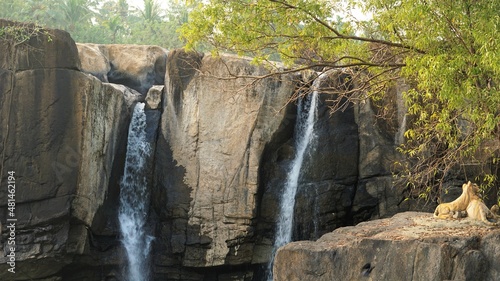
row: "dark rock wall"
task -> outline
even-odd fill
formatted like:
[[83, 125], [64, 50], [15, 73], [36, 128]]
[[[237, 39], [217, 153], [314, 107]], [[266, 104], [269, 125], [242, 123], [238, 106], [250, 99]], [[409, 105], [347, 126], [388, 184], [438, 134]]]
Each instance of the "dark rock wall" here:
[[[359, 156], [358, 127], [355, 121], [354, 110], [352, 106], [341, 112], [330, 115], [329, 101], [331, 97], [320, 93], [318, 108], [318, 117], [314, 130], [315, 137], [308, 147], [301, 171], [296, 199], [293, 240], [310, 239], [315, 239], [337, 227], [350, 224], [352, 220], [351, 209], [358, 179], [358, 160]], [[260, 225], [259, 231], [265, 244], [272, 240], [282, 191], [284, 187], [291, 162], [294, 158], [293, 133], [296, 116], [296, 109], [295, 105], [289, 105], [287, 117], [284, 122], [282, 131], [276, 134], [267, 147], [260, 167], [262, 192], [259, 221]], [[336, 80], [341, 79], [342, 73], [334, 73], [327, 81], [331, 87], [341, 87], [342, 83]]]
[[[123, 93], [79, 71], [80, 65], [76, 45], [66, 32], [45, 29], [35, 34], [32, 26], [24, 26], [31, 39], [20, 44], [8, 38], [0, 41], [1, 54], [0, 125], [1, 185], [6, 187], [7, 171], [14, 171], [16, 188], [14, 216], [16, 220], [16, 274], [8, 273], [7, 256], [0, 257], [0, 280], [30, 280], [63, 275], [67, 268], [94, 267], [97, 281], [111, 273], [111, 265], [121, 264], [121, 257], [116, 255], [116, 216], [107, 216], [116, 209], [118, 170], [123, 170], [121, 153], [126, 142], [128, 124], [130, 117], [129, 104]], [[0, 221], [5, 222], [10, 215], [7, 208], [7, 188], [1, 188], [0, 193]], [[8, 254], [7, 239], [10, 234], [3, 223], [2, 252]], [[6, 21], [0, 21], [0, 28], [16, 24]]]

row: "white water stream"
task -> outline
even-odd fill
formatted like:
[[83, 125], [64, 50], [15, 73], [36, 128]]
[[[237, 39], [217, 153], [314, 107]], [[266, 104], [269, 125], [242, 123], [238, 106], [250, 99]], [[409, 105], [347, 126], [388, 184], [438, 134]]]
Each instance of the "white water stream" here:
[[[314, 126], [317, 116], [318, 91], [314, 90], [311, 95], [299, 100], [297, 112], [297, 119], [294, 132], [295, 136], [295, 157], [291, 163], [290, 169], [287, 175], [284, 191], [281, 198], [280, 208], [272, 256], [268, 269], [268, 280], [272, 281], [272, 265], [274, 260], [274, 256], [278, 248], [292, 241], [293, 222], [295, 201], [302, 165], [304, 161], [304, 156], [311, 141], [314, 137]], [[320, 76], [313, 82], [313, 89], [319, 88], [322, 76]]]
[[146, 115], [144, 109], [144, 103], [137, 103], [135, 107], [129, 129], [128, 140], [124, 173], [121, 183], [119, 214], [119, 220], [122, 237], [122, 242], [127, 254], [127, 267], [126, 276], [129, 281], [147, 281], [149, 278], [149, 257], [150, 245], [153, 237], [148, 234], [145, 228], [149, 204], [149, 193], [147, 189], [146, 166], [147, 159], [151, 152], [151, 148], [149, 144], [146, 140]]

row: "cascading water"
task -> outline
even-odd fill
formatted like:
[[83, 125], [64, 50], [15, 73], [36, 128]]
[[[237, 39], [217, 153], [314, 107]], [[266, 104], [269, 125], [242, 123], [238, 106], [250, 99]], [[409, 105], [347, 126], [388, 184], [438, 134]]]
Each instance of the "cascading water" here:
[[295, 157], [291, 163], [290, 169], [288, 173], [284, 191], [281, 198], [280, 210], [277, 224], [277, 228], [272, 257], [268, 269], [268, 280], [272, 281], [272, 265], [274, 260], [274, 256], [278, 248], [290, 242], [292, 238], [293, 221], [295, 201], [300, 175], [300, 173], [306, 151], [311, 141], [314, 137], [314, 127], [317, 117], [318, 89], [320, 85], [322, 75], [313, 82], [313, 93], [305, 98], [299, 100], [297, 115], [297, 119], [294, 133], [295, 135], [295, 148], [296, 152]]
[[146, 163], [151, 151], [151, 147], [146, 138], [146, 115], [144, 109], [144, 103], [137, 103], [135, 107], [129, 129], [128, 142], [126, 156], [124, 173], [121, 184], [119, 215], [119, 220], [122, 237], [122, 242], [127, 254], [127, 276], [129, 281], [144, 281], [148, 280], [149, 274], [149, 257], [150, 245], [153, 237], [148, 234], [145, 227], [149, 205], [149, 192], [147, 188], [147, 180], [146, 173], [147, 167]]

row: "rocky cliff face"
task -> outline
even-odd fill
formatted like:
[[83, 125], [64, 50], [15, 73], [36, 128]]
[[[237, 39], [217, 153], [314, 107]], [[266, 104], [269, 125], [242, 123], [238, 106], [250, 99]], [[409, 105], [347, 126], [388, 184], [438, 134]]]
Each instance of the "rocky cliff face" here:
[[[297, 113], [296, 104], [287, 102], [299, 84], [307, 83], [307, 76], [295, 75], [268, 78], [253, 85], [251, 79], [234, 79], [234, 76], [260, 76], [267, 73], [264, 69], [252, 65], [247, 61], [230, 56], [218, 58], [174, 50], [168, 56], [161, 131], [156, 156], [155, 210], [159, 217], [156, 264], [158, 272], [164, 272], [164, 277], [172, 278], [174, 271], [182, 281], [184, 275], [194, 279], [201, 278], [197, 268], [212, 268], [214, 276], [231, 272], [240, 280], [252, 279], [253, 274], [247, 265], [261, 265], [269, 262], [280, 200], [290, 162], [294, 155], [293, 132]], [[330, 116], [330, 96], [322, 95], [315, 130], [316, 137], [307, 156], [300, 181], [295, 209], [294, 239], [314, 239], [338, 227], [394, 213], [405, 208], [396, 206], [404, 196], [392, 188], [391, 162], [398, 158], [395, 152], [396, 136], [401, 122], [396, 121], [392, 132], [384, 132], [385, 124], [375, 124], [375, 113], [368, 103], [345, 109]], [[346, 86], [347, 74], [334, 71], [321, 87], [341, 89]], [[229, 265], [246, 266], [230, 270]], [[258, 272], [253, 278], [260, 279]]]
[[[358, 127], [355, 118], [355, 112], [353, 107], [348, 108], [340, 114], [330, 114], [331, 97], [327, 95], [320, 95], [319, 101], [317, 122], [314, 126], [314, 137], [308, 148], [301, 171], [297, 192], [294, 214], [294, 222], [293, 239], [315, 239], [337, 227], [348, 224], [354, 219], [351, 210], [358, 180], [358, 166], [359, 150]], [[287, 128], [278, 133], [267, 146], [261, 166], [260, 171], [262, 189], [259, 222], [259, 233], [262, 237], [259, 247], [266, 247], [272, 239], [282, 194], [291, 162], [295, 156], [294, 138], [301, 136], [294, 135], [293, 131], [297, 113], [295, 108], [289, 109]], [[331, 72], [327, 78], [318, 87], [343, 90], [344, 85], [347, 77], [343, 72]]]
[[[159, 98], [160, 89], [156, 89], [147, 99], [149, 107], [162, 109], [161, 126], [154, 163], [154, 177], [152, 222], [156, 229], [154, 268], [158, 278], [186, 279], [223, 279], [228, 276], [241, 280], [251, 279], [255, 272], [251, 265], [265, 263], [269, 260], [279, 195], [287, 169], [286, 164], [293, 152], [292, 142], [296, 111], [294, 103], [286, 105], [298, 83], [305, 83], [300, 74], [268, 78], [256, 83], [251, 79], [234, 79], [231, 75], [255, 76], [267, 74], [265, 69], [251, 64], [246, 60], [229, 56], [218, 58], [172, 51], [167, 62], [164, 50], [149, 46], [135, 46], [76, 44], [64, 32], [49, 30], [36, 35], [24, 49], [16, 48], [7, 40], [3, 40], [2, 82], [2, 138], [3, 168], [18, 173], [17, 209], [19, 238], [18, 259], [20, 270], [38, 278], [53, 276], [74, 281], [83, 276], [120, 276], [118, 264], [122, 263], [123, 255], [119, 244], [116, 217], [120, 178], [122, 174], [127, 131], [131, 105], [145, 96], [125, 86], [101, 82], [120, 82], [144, 93], [152, 84], [160, 83], [167, 64], [163, 97]], [[353, 108], [329, 118], [328, 103], [323, 97], [316, 141], [318, 149], [312, 150], [304, 173], [296, 209], [296, 238], [311, 239], [354, 220], [364, 220], [352, 211], [358, 188], [360, 156], [357, 113]], [[339, 73], [328, 81], [334, 86], [342, 78]], [[33, 262], [47, 264], [47, 267], [30, 267]], [[92, 270], [99, 266], [106, 268], [98, 274]], [[304, 218], [318, 215], [316, 223]], [[2, 198], [7, 198], [6, 190], [2, 190]], [[83, 74], [80, 69], [99, 78]], [[31, 50], [43, 50], [37, 55]], [[68, 262], [53, 262], [62, 258]], [[8, 215], [4, 209], [2, 219]]]
[[[160, 216], [159, 238], [165, 249], [158, 253], [158, 266], [171, 266], [173, 257], [179, 257], [183, 266], [194, 268], [250, 264], [252, 259], [255, 219], [258, 208], [257, 202], [259, 167], [264, 148], [280, 125], [285, 113], [279, 107], [285, 104], [294, 88], [293, 80], [288, 76], [268, 78], [250, 87], [251, 79], [232, 79], [229, 72], [236, 75], [261, 75], [268, 73], [262, 68], [251, 65], [248, 61], [229, 56], [217, 58], [175, 51], [169, 54], [161, 129], [156, 161], [157, 189], [156, 209]], [[228, 77], [226, 81], [217, 77]]]
[[[15, 209], [7, 209], [8, 195], [7, 188], [0, 189], [0, 216], [3, 223], [8, 218], [15, 218], [15, 235], [16, 275], [8, 271], [7, 256], [0, 257], [0, 280], [27, 280], [52, 276], [81, 256], [93, 256], [93, 236], [114, 237], [115, 217], [107, 217], [116, 209], [117, 181], [123, 169], [123, 151], [126, 140], [130, 105], [139, 98], [138, 94], [129, 94], [127, 100], [123, 91], [79, 71], [80, 67], [76, 45], [67, 33], [55, 30], [42, 30], [38, 32], [31, 26], [23, 26], [21, 31], [31, 35], [31, 40], [21, 44], [8, 37], [0, 41], [2, 53], [0, 84], [0, 117], [2, 187], [7, 186], [7, 171], [15, 172]], [[11, 26], [11, 22], [1, 21], [0, 28]], [[7, 240], [2, 240], [4, 253], [8, 252]], [[6, 233], [4, 224], [4, 238], [9, 237], [10, 233]], [[116, 257], [112, 263], [120, 263]]]
[[391, 218], [361, 223], [356, 226], [340, 228], [322, 237], [317, 242], [303, 241], [290, 243], [279, 250], [276, 256], [274, 268], [275, 280], [299, 281], [345, 280], [498, 280], [500, 276], [498, 250], [500, 239], [500, 230], [485, 225], [481, 222], [468, 219], [458, 220], [436, 220], [431, 214], [406, 212], [395, 215]]

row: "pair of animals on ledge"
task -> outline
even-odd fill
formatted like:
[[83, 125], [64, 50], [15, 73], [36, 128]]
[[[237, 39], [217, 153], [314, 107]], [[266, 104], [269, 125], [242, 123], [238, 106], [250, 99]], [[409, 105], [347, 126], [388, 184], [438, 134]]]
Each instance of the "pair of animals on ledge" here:
[[[437, 206], [434, 213], [434, 218], [447, 219], [468, 217], [472, 219], [479, 220], [490, 226], [495, 226], [499, 225], [499, 220], [500, 216], [497, 215], [499, 211], [499, 206], [497, 205], [492, 206], [491, 210], [487, 208], [483, 201], [479, 196], [479, 186], [470, 182], [463, 184], [462, 189], [462, 194], [454, 201], [447, 203], [442, 203]], [[494, 222], [490, 221], [489, 219], [493, 220]]]

